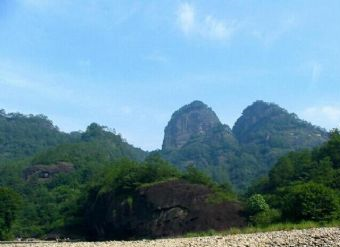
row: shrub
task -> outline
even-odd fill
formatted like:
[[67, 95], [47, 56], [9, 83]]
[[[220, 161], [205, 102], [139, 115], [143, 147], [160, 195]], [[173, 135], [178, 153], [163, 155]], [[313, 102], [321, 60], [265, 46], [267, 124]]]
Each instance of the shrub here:
[[269, 210], [269, 206], [262, 195], [260, 194], [255, 194], [248, 199], [247, 204], [247, 211], [249, 215], [254, 215], [259, 213], [263, 211]]
[[286, 217], [295, 220], [306, 220], [325, 221], [329, 221], [337, 218], [339, 210], [339, 200], [334, 190], [331, 189], [321, 184], [319, 184], [312, 182], [305, 184], [300, 184], [289, 187], [283, 206], [283, 211]]
[[279, 221], [281, 217], [281, 213], [279, 210], [275, 209], [266, 209], [268, 210], [261, 211], [254, 215], [249, 218], [251, 223], [256, 226], [266, 226], [268, 225]]

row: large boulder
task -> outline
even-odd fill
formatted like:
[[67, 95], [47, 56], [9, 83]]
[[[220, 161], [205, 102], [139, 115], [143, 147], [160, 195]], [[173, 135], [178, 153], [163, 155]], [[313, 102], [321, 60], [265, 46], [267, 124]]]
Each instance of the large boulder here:
[[[91, 233], [94, 239], [118, 239], [141, 238], [151, 238], [181, 235], [190, 232], [213, 230], [223, 230], [233, 227], [241, 227], [245, 225], [245, 219], [242, 215], [242, 206], [237, 202], [230, 202], [214, 203], [210, 202], [209, 198], [214, 195], [213, 191], [209, 188], [203, 185], [193, 184], [180, 180], [173, 180], [137, 189], [133, 197], [121, 202], [115, 198], [108, 194], [98, 198], [88, 215], [90, 220], [88, 225], [93, 229]], [[92, 212], [98, 212], [99, 209], [105, 210], [98, 214]]]

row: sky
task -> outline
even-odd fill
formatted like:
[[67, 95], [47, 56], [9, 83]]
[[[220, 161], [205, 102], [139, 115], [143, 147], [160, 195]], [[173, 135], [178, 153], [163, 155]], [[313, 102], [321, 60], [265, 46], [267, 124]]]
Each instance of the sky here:
[[206, 1], [150, 0], [146, 1], [114, 0], [0, 0], [0, 107], [9, 112], [20, 112], [26, 114], [45, 114], [64, 132], [83, 130], [93, 122], [113, 128], [133, 145], [148, 150], [161, 148], [165, 127], [173, 112], [182, 106], [196, 100], [202, 100], [215, 111], [222, 122], [232, 127], [244, 108], [256, 100], [273, 102], [313, 124], [329, 129], [340, 127], [340, 1], [336, 0], [276, 0], [214, 0]]

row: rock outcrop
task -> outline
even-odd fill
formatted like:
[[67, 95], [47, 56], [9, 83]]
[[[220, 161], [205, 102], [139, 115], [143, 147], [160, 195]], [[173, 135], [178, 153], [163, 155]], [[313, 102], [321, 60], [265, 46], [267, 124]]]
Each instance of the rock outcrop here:
[[221, 182], [230, 180], [229, 174], [225, 171], [229, 170], [231, 164], [235, 163], [236, 156], [235, 155], [239, 148], [238, 142], [233, 136], [230, 127], [222, 124], [213, 110], [200, 101], [196, 101], [184, 106], [174, 113], [165, 129], [163, 148], [161, 153], [163, 157], [182, 169], [189, 165], [193, 164], [198, 168], [205, 171], [217, 181]]
[[214, 194], [208, 187], [201, 185], [193, 184], [180, 180], [174, 180], [165, 182], [138, 189], [133, 197], [122, 203], [117, 204], [116, 200], [109, 195], [106, 195], [97, 201], [94, 208], [101, 208], [106, 211], [102, 216], [92, 215], [91, 226], [92, 230], [92, 235], [94, 239], [111, 239], [150, 238], [180, 235], [190, 232], [199, 231], [204, 231], [212, 229], [217, 230], [223, 230], [232, 227], [241, 227], [245, 225], [245, 219], [242, 215], [242, 208], [240, 204], [236, 202], [210, 203], [208, 199]]
[[171, 119], [165, 129], [164, 135], [164, 139], [162, 149], [167, 150], [178, 149], [182, 147], [187, 143], [193, 138], [200, 135], [204, 136], [214, 128], [222, 125], [215, 112], [201, 101], [196, 101], [184, 106], [177, 111], [172, 115]]
[[74, 165], [70, 163], [66, 162], [56, 162], [58, 163], [48, 165], [44, 165], [40, 164], [33, 165], [27, 168], [23, 171], [23, 175], [25, 180], [29, 180], [33, 177], [36, 177], [41, 180], [48, 180], [52, 178], [58, 174], [62, 174], [69, 173], [74, 171]]

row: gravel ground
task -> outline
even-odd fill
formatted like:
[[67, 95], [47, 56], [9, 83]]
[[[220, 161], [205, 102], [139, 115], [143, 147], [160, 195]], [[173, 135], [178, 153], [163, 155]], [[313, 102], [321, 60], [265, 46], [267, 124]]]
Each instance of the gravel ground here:
[[188, 247], [207, 247], [232, 246], [236, 247], [269, 246], [275, 246], [279, 247], [284, 246], [290, 247], [301, 246], [311, 247], [318, 246], [340, 246], [340, 228], [316, 228], [316, 229], [284, 231], [250, 234], [245, 234], [207, 237], [185, 238], [162, 239], [156, 240], [124, 241], [94, 242], [60, 243], [48, 242], [50, 243], [23, 243], [1, 244], [1, 247], [21, 247], [25, 246], [36, 247], [119, 247]]

